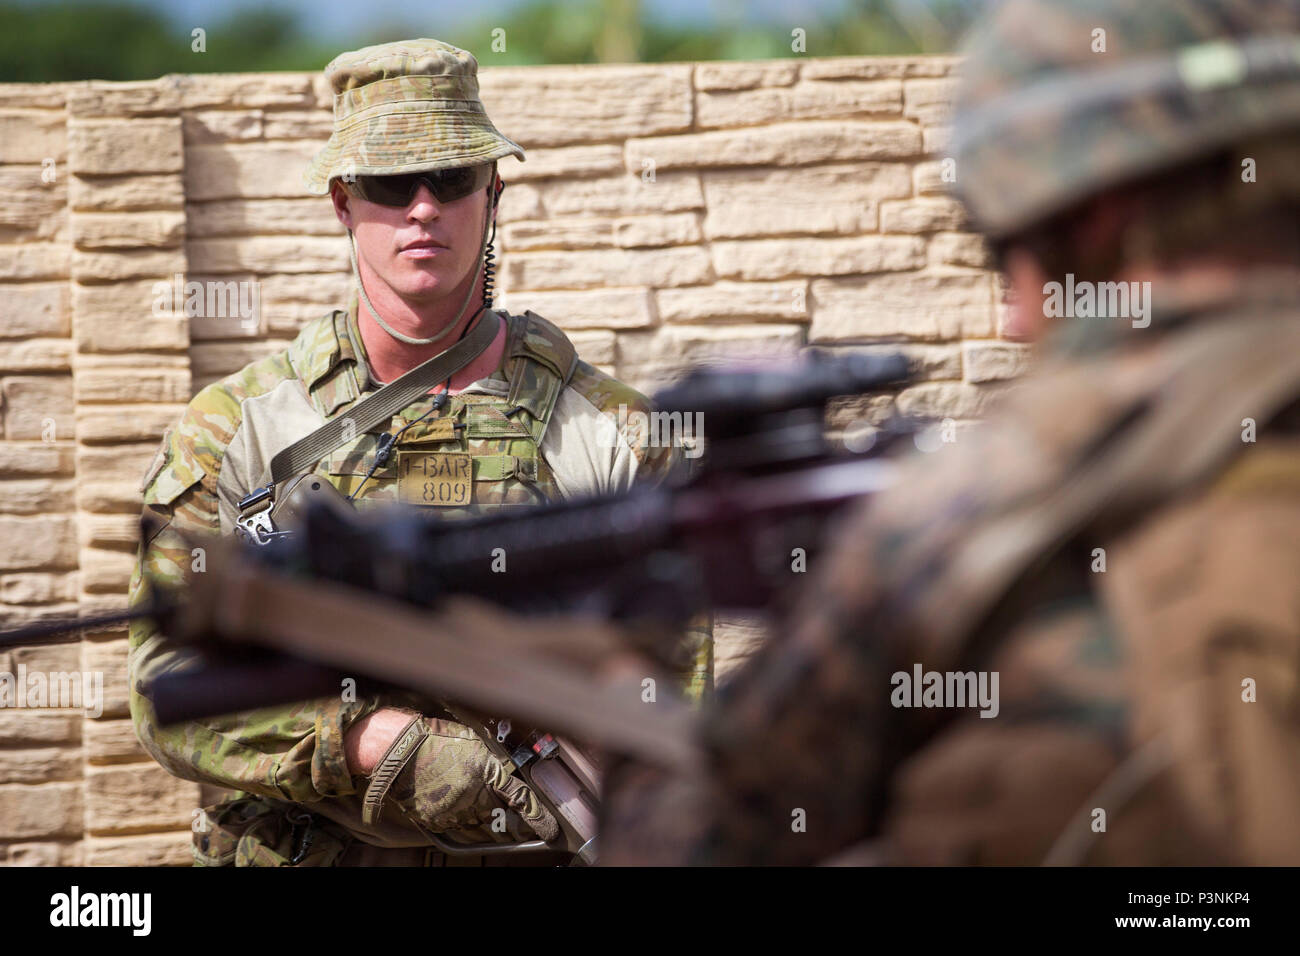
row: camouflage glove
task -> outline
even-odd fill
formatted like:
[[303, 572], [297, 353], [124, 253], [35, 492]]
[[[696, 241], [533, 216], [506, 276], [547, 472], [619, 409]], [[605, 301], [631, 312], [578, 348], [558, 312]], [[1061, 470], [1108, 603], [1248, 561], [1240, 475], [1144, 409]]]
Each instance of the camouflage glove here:
[[462, 724], [417, 716], [398, 736], [370, 776], [363, 803], [363, 822], [374, 823], [382, 813], [385, 796], [398, 806], [404, 815], [419, 827], [437, 833], [485, 827], [490, 834], [502, 832], [491, 825], [503, 817], [494, 810], [504, 810], [505, 830], [517, 840], [554, 840], [561, 834], [557, 821], [531, 790], [508, 770], [469, 729]]

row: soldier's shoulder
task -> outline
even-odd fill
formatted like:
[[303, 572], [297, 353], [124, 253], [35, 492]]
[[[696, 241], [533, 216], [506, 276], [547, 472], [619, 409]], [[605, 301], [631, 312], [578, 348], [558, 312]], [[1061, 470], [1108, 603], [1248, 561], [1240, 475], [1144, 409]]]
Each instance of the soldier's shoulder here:
[[651, 399], [634, 387], [580, 358], [576, 364], [568, 386], [604, 414], [611, 417], [619, 417], [621, 412], [624, 416], [630, 412], [649, 412], [653, 406]]
[[568, 385], [602, 411], [617, 413], [620, 404], [643, 411], [649, 409], [651, 403], [646, 396], [585, 360], [569, 337], [558, 325], [533, 311], [527, 310], [521, 314], [510, 314], [510, 321], [515, 324], [517, 343], [515, 349], [552, 367], [558, 374], [567, 379]]
[[289, 348], [282, 348], [273, 353], [252, 361], [239, 370], [205, 386], [189, 401], [177, 422], [165, 432], [158, 451], [141, 481], [140, 488], [147, 498], [154, 497], [162, 504], [172, 500], [183, 490], [204, 479], [215, 482], [223, 457], [242, 421], [242, 407], [245, 400], [264, 393], [295, 374], [289, 359]]
[[[635, 388], [583, 360], [578, 360], [566, 390], [575, 399], [569, 404], [580, 406], [604, 430], [615, 436], [615, 443], [625, 445], [645, 473], [666, 476], [675, 466], [680, 456], [675, 440], [683, 437], [659, 426], [653, 400]], [[693, 441], [692, 433], [684, 437]]]
[[653, 465], [655, 470], [666, 470], [670, 464], [671, 448], [658, 448], [650, 441], [648, 416], [653, 412], [653, 401], [642, 392], [583, 358], [567, 335], [553, 322], [530, 310], [512, 317], [520, 329], [518, 350], [548, 365], [565, 379], [566, 384], [558, 399], [557, 412], [563, 419], [561, 427], [579, 426], [579, 432], [597, 434], [603, 442], [626, 445], [641, 466]]
[[215, 440], [217, 445], [227, 444], [242, 420], [241, 407], [244, 402], [273, 390], [287, 380], [298, 379], [308, 387], [337, 364], [341, 351], [336, 324], [337, 312], [329, 312], [307, 323], [293, 340], [281, 342], [276, 350], [247, 364], [237, 371], [207, 385], [195, 395], [189, 404], [181, 423], [200, 440]]
[[526, 356], [550, 368], [553, 373], [562, 379], [567, 379], [572, 373], [578, 358], [576, 348], [567, 335], [554, 323], [530, 310], [519, 314], [509, 314], [508, 319], [511, 331], [509, 347], [513, 356]]
[[192, 435], [202, 451], [219, 453], [233, 436], [242, 419], [241, 407], [246, 400], [266, 393], [286, 380], [296, 377], [290, 361], [288, 348], [282, 348], [273, 353], [251, 362], [239, 370], [209, 384], [199, 391], [190, 402], [179, 426], [182, 431]]
[[585, 360], [564, 331], [551, 321], [530, 310], [520, 315], [512, 315], [510, 320], [518, 324], [516, 351], [524, 353], [548, 365], [567, 382], [565, 386], [610, 419], [635, 411], [644, 413], [651, 409], [652, 403], [644, 394]]

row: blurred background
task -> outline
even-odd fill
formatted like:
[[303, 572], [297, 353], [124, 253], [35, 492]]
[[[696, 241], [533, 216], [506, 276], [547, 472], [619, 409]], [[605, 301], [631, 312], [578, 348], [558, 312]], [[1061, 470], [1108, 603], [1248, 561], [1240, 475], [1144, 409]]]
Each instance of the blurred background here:
[[[792, 31], [802, 29], [806, 56], [937, 53], [951, 52], [976, 12], [989, 0], [567, 0], [479, 0], [472, 4], [372, 0], [359, 4], [322, 3], [318, 0], [277, 0], [233, 5], [225, 0], [0, 0], [0, 81], [145, 80], [171, 73], [319, 70], [341, 50], [415, 36], [432, 36], [471, 51], [486, 65], [555, 64], [759, 59], [792, 55]], [[203, 52], [193, 50], [195, 29], [203, 30]]]

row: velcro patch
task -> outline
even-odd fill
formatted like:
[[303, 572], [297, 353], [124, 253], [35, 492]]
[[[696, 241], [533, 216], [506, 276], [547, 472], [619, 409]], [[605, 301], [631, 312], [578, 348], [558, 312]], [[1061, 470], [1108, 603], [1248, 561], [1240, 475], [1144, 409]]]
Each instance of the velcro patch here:
[[466, 453], [435, 453], [399, 451], [398, 467], [399, 477], [399, 499], [405, 503], [430, 506], [466, 506], [472, 502], [473, 457]]

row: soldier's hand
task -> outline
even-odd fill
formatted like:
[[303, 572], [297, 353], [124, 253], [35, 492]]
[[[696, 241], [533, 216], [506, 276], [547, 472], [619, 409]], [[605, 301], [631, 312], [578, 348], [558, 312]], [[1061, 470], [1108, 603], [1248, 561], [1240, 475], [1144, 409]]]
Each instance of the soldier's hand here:
[[529, 787], [510, 773], [467, 726], [450, 721], [420, 717], [398, 736], [371, 776], [364, 804], [377, 813], [384, 803], [395, 806], [419, 827], [438, 833], [487, 827], [490, 832], [500, 833], [503, 822], [506, 832], [519, 841], [538, 838], [551, 842], [560, 834], [558, 823]]

